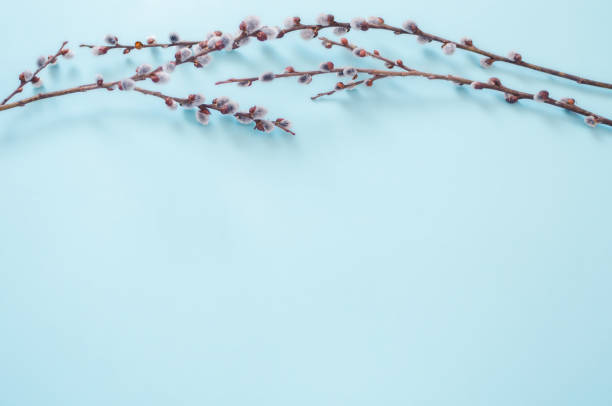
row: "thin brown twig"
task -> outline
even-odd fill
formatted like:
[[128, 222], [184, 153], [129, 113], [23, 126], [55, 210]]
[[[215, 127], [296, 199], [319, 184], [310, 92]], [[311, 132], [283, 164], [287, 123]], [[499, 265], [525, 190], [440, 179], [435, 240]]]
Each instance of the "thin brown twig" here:
[[[376, 17], [377, 23], [365, 21], [358, 26], [363, 31], [371, 29], [390, 31], [397, 35], [410, 35], [418, 37], [427, 42], [436, 42], [445, 45], [452, 44], [457, 48], [486, 57], [483, 63], [487, 66], [491, 66], [494, 62], [503, 62], [563, 78], [581, 84], [604, 88], [612, 89], [612, 83], [597, 81], [531, 63], [524, 61], [520, 54], [514, 53], [511, 57], [507, 57], [487, 51], [476, 46], [470, 38], [460, 41], [455, 41], [423, 31], [414, 23], [409, 24], [407, 29], [386, 24], [382, 18]], [[323, 29], [341, 27], [347, 31], [351, 31], [351, 23], [337, 21], [330, 14], [330, 19], [327, 25], [313, 24], [301, 24], [299, 17], [295, 17], [296, 21], [294, 26], [280, 30], [276, 38], [281, 38], [288, 33], [296, 31], [312, 30], [315, 38]], [[160, 47], [165, 48], [175, 46], [185, 46], [190, 47], [200, 42], [196, 41], [182, 41], [184, 42], [167, 43], [141, 44], [141, 48]], [[260, 36], [261, 28], [251, 33], [243, 31], [235, 39], [232, 45], [232, 49], [239, 48], [241, 40], [247, 37], [256, 37], [261, 40]], [[118, 44], [105, 47], [110, 49], [122, 48], [128, 50], [138, 48], [134, 45], [122, 45]], [[83, 44], [83, 46], [92, 48], [96, 46]]]
[[[173, 100], [182, 106], [189, 106], [190, 102], [189, 98], [182, 98], [166, 95], [158, 91], [153, 91], [139, 87], [135, 87], [133, 90], [143, 94], [160, 98], [166, 101], [169, 99]], [[255, 122], [255, 129], [261, 130], [260, 124], [263, 120], [256, 118], [254, 118], [252, 113], [242, 112], [238, 112], [231, 114], [235, 117], [238, 118], [242, 117], [249, 118]], [[225, 115], [223, 108], [214, 103], [210, 104], [202, 104], [197, 107], [201, 110], [207, 109], [217, 111]], [[274, 126], [292, 135], [297, 135], [288, 128], [281, 126], [280, 124], [280, 118], [275, 121], [270, 121]]]
[[49, 56], [45, 62], [33, 73], [31, 78], [27, 80], [20, 79], [20, 85], [0, 103], [0, 105], [4, 105], [14, 96], [18, 93], [22, 92], [24, 87], [27, 83], [31, 83], [38, 74], [50, 64], [56, 62], [58, 57], [64, 53], [64, 48], [68, 42], [64, 41], [55, 55]]
[[[344, 37], [341, 43], [322, 37], [321, 40], [329, 46], [339, 46], [352, 51], [358, 49], [363, 52], [360, 56], [369, 56], [384, 61], [388, 68], [400, 67], [403, 71], [399, 71], [355, 68], [356, 72], [372, 75], [370, 79], [346, 84], [339, 82], [334, 90], [313, 96], [313, 100], [322, 96], [329, 95], [342, 90], [353, 88], [364, 83], [370, 86], [376, 80], [391, 77], [422, 77], [432, 80], [440, 80], [452, 82], [459, 85], [470, 85], [477, 90], [488, 89], [503, 93], [509, 103], [514, 103], [522, 99], [537, 100], [547, 104], [573, 112], [592, 119], [597, 123], [612, 126], [612, 120], [578, 107], [573, 99], [556, 100], [550, 97], [545, 90], [535, 95], [503, 86], [498, 78], [491, 78], [487, 83], [479, 82], [453, 75], [444, 75], [420, 71], [406, 66], [401, 60], [393, 61], [380, 55], [377, 51], [373, 53], [351, 44]], [[328, 70], [294, 71], [277, 74], [273, 74], [273, 78], [281, 78], [307, 75], [312, 76], [342, 72], [343, 68], [333, 68]], [[250, 77], [246, 78], [233, 78], [215, 83], [217, 84], [236, 83], [249, 84], [262, 79], [258, 77]]]

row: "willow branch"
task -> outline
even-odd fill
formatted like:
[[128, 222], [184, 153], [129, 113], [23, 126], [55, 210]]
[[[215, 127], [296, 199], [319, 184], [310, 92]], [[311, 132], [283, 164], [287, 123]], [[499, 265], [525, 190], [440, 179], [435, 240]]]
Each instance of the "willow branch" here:
[[[344, 38], [339, 42], [333, 41], [323, 37], [321, 39], [327, 47], [338, 46], [348, 49], [360, 57], [368, 56], [385, 62], [386, 66], [390, 69], [397, 67], [403, 71], [354, 68], [355, 74], [364, 73], [371, 76], [368, 80], [348, 83], [338, 82], [334, 90], [318, 94], [312, 97], [313, 100], [323, 96], [334, 94], [338, 91], [351, 89], [359, 85], [364, 84], [371, 86], [375, 80], [391, 77], [421, 77], [431, 80], [439, 80], [451, 82], [460, 85], [469, 85], [476, 90], [487, 89], [498, 92], [503, 93], [507, 102], [512, 104], [524, 99], [533, 100], [541, 102], [576, 113], [585, 117], [585, 122], [589, 125], [595, 125], [599, 123], [612, 126], [612, 120], [609, 119], [577, 106], [574, 99], [566, 98], [559, 100], [550, 97], [548, 91], [542, 91], [536, 94], [519, 91], [502, 85], [500, 79], [492, 78], [486, 83], [480, 82], [454, 75], [445, 75], [421, 71], [408, 67], [400, 60], [393, 61], [380, 55], [378, 51], [370, 52], [351, 44]], [[306, 77], [310, 78], [314, 76], [334, 73], [339, 74], [344, 72], [344, 68], [334, 68], [332, 62], [322, 64], [333, 68], [308, 71], [296, 71], [290, 66], [286, 72], [278, 74], [266, 73], [258, 77], [233, 78], [218, 82], [215, 84], [237, 83], [244, 86], [248, 86], [259, 80], [269, 81], [277, 78], [296, 77]]]
[[0, 103], [0, 105], [4, 105], [13, 97], [17, 94], [23, 91], [24, 86], [29, 83], [40, 80], [37, 75], [50, 64], [56, 63], [57, 59], [60, 55], [65, 55], [70, 51], [64, 49], [68, 42], [64, 41], [57, 52], [53, 55], [48, 57], [31, 75], [32, 76], [28, 79], [20, 75], [20, 82], [19, 86]]
[[[440, 43], [447, 54], [453, 54], [456, 47], [457, 48], [486, 57], [480, 63], [485, 67], [489, 67], [496, 62], [502, 62], [541, 72], [573, 81], [577, 83], [603, 88], [612, 89], [612, 83], [597, 81], [531, 63], [524, 60], [520, 54], [512, 51], [507, 57], [476, 47], [471, 39], [465, 38], [459, 41], [453, 41], [444, 37], [426, 32], [419, 28], [416, 23], [409, 21], [405, 22], [402, 27], [393, 26], [385, 23], [381, 17], [370, 17], [367, 21], [358, 17], [349, 22], [337, 22], [332, 14], [324, 14], [323, 24], [302, 24], [299, 17], [290, 18], [290, 23], [287, 28], [276, 31], [274, 38], [281, 38], [289, 33], [297, 31], [307, 31], [312, 33], [304, 37], [307, 39], [317, 37], [321, 30], [333, 28], [339, 36], [353, 29], [365, 31], [371, 29], [390, 31], [397, 35], [409, 35], [416, 36], [420, 42], [435, 42]], [[124, 49], [124, 53], [137, 49], [156, 47], [166, 48], [175, 46], [182, 47], [190, 47], [203, 42], [193, 41], [179, 41], [172, 43], [143, 43], [138, 41], [133, 45], [116, 44], [104, 47], [105, 52], [112, 49]], [[243, 40], [253, 37], [261, 41], [271, 39], [269, 33], [270, 27], [261, 27], [252, 31], [243, 30], [244, 20], [241, 24], [241, 32], [234, 40], [232, 44], [233, 49], [240, 47]], [[84, 44], [80, 46], [92, 48], [97, 46]]]

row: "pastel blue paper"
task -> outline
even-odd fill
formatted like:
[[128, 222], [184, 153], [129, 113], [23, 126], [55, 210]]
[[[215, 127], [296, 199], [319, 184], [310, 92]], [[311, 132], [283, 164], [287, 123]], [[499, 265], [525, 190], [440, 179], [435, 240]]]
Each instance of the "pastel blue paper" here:
[[[371, 60], [356, 60], [342, 49], [327, 50], [294, 34], [272, 44], [253, 42], [239, 52], [215, 54], [213, 62], [202, 71], [180, 66], [162, 91], [175, 95], [231, 96], [245, 107], [264, 104], [272, 116], [291, 119], [298, 136], [262, 135], [225, 117], [213, 116], [208, 127], [199, 126], [191, 112], [170, 112], [160, 100], [138, 94], [100, 91], [49, 100], [0, 113], [0, 405], [577, 405], [609, 405], [612, 401], [611, 249], [612, 133], [608, 128], [589, 129], [578, 116], [528, 101], [508, 106], [499, 95], [416, 78], [379, 81], [374, 87], [310, 102], [310, 95], [332, 88], [337, 78], [317, 78], [307, 87], [285, 79], [246, 88], [213, 86], [216, 80], [282, 70], [287, 64], [304, 70], [330, 59], [338, 65], [381, 66]], [[271, 25], [291, 14], [312, 22], [319, 12], [332, 12], [340, 19], [379, 14], [395, 25], [410, 17], [428, 31], [456, 39], [469, 34], [477, 45], [503, 54], [516, 49], [529, 61], [612, 82], [609, 17], [612, 3], [600, 0], [491, 2], [480, 0], [424, 2], [290, 2], [104, 1], [3, 2], [1, 16], [0, 93], [7, 94], [17, 85], [17, 73], [34, 66], [36, 56], [56, 51], [61, 41], [99, 43], [108, 32], [128, 43], [154, 33], [161, 39], [175, 29], [185, 38], [201, 38], [210, 29], [235, 30], [242, 17], [254, 13]], [[419, 46], [413, 37], [398, 37], [386, 32], [351, 33], [348, 38], [416, 68], [484, 80], [497, 75], [506, 85], [528, 91], [549, 90], [553, 97], [574, 96], [581, 106], [611, 117], [612, 93], [501, 64], [484, 72], [475, 56], [459, 51], [449, 58], [434, 44]], [[172, 51], [139, 51], [127, 58], [117, 53], [95, 58], [88, 50], [76, 48], [76, 57], [42, 73], [48, 91], [92, 81], [98, 72], [108, 79], [126, 78], [141, 62], [165, 63]]]

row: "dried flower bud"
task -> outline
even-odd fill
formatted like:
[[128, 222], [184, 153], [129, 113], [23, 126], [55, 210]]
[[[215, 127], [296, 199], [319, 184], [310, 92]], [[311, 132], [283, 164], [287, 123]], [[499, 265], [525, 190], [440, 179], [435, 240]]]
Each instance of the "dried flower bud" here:
[[[192, 56], [192, 52], [191, 49], [184, 47], [185, 48], [181, 48], [175, 55], [176, 59], [180, 61], [184, 61], [191, 57]], [[177, 56], [178, 54], [178, 58]]]
[[118, 38], [115, 36], [111, 34], [107, 34], [104, 39], [105, 42], [110, 45], [116, 45], [118, 41]]
[[274, 125], [271, 121], [265, 120], [259, 120], [257, 123], [256, 127], [257, 129], [266, 133], [270, 133], [274, 129]]
[[310, 29], [303, 29], [305, 30], [301, 30], [300, 33], [301, 38], [305, 40], [309, 40], [315, 37], [316, 36], [314, 30]]
[[352, 29], [364, 31], [368, 30], [369, 27], [367, 22], [364, 18], [358, 17], [351, 19], [350, 25]]
[[290, 121], [282, 118], [279, 118], [276, 120], [276, 124], [281, 127], [288, 130], [289, 129], [291, 128], [292, 124]]
[[480, 90], [484, 88], [484, 84], [480, 82], [475, 81], [470, 84], [470, 85], [473, 89], [478, 90]]
[[62, 52], [62, 56], [67, 59], [72, 59], [74, 56], [75, 55], [72, 49], [64, 49]]
[[456, 48], [456, 44], [451, 42], [447, 42], [449, 43], [445, 43], [442, 47], [442, 50], [445, 55], [453, 55], [455, 52]]
[[173, 99], [169, 97], [166, 97], [165, 102], [166, 106], [171, 110], [176, 110], [178, 107], [178, 103]]
[[283, 24], [285, 28], [290, 29], [300, 24], [300, 18], [298, 17], [288, 17], [284, 20]]
[[515, 103], [519, 100], [517, 96], [509, 93], [505, 93], [505, 101], [510, 104], [514, 104]]
[[106, 54], [108, 52], [108, 48], [104, 46], [96, 46], [92, 48], [92, 53], [97, 56]]
[[207, 114], [200, 110], [197, 110], [195, 113], [196, 120], [201, 124], [203, 125], [207, 125], [209, 122], [209, 114]]
[[156, 37], [152, 35], [151, 35], [146, 38], [146, 43], [149, 45], [155, 44], [156, 42]]
[[374, 82], [372, 79], [368, 79], [365, 83], [367, 87], [372, 87]]
[[212, 60], [212, 56], [209, 54], [204, 54], [206, 55], [202, 55], [196, 58], [196, 61], [201, 65], [199, 66], [203, 67], [209, 64]]
[[119, 86], [120, 90], [127, 91], [132, 91], [135, 86], [135, 81], [129, 78], [126, 78], [121, 81]]
[[305, 74], [298, 77], [298, 83], [303, 84], [310, 84], [312, 81], [312, 76], [308, 74]]
[[343, 74], [344, 75], [348, 77], [352, 77], [356, 75], [357, 75], [357, 71], [355, 68], [351, 67], [345, 67], [342, 72]]
[[175, 72], [174, 71], [176, 67], [176, 63], [172, 61], [167, 63], [162, 67], [162, 68], [164, 72], [169, 73]]
[[544, 102], [548, 100], [549, 98], [549, 92], [545, 90], [542, 90], [533, 96], [533, 100], [539, 102]]
[[268, 39], [267, 34], [261, 31], [259, 31], [258, 33], [257, 31], [256, 38], [260, 41], [266, 41]]
[[344, 37], [340, 39], [341, 44], [345, 46], [348, 46], [349, 43], [347, 38]]
[[33, 76], [31, 80], [32, 85], [36, 88], [40, 88], [43, 84], [43, 80], [36, 76]]
[[136, 74], [139, 75], [144, 75], [150, 73], [153, 69], [153, 67], [149, 64], [145, 64], [147, 63], [139, 65], [136, 69]]
[[253, 118], [249, 117], [248, 113], [236, 113], [236, 115], [235, 116], [237, 121], [242, 124], [249, 124], [253, 122]]
[[143, 48], [144, 46], [144, 44], [140, 41], [136, 41], [134, 44], [134, 48], [139, 50]]
[[295, 72], [294, 68], [291, 66], [287, 66], [289, 67], [286, 67], [284, 71], [287, 73], [291, 73]]
[[363, 48], [356, 48], [351, 52], [356, 56], [360, 57], [364, 57], [368, 54], [367, 53]]
[[484, 58], [480, 60], [480, 66], [486, 69], [491, 67], [495, 61], [494, 59], [490, 58]]
[[334, 27], [333, 32], [334, 35], [339, 36], [346, 34], [348, 31], [348, 29], [344, 27]]
[[171, 43], [176, 43], [180, 41], [180, 37], [178, 33], [176, 32], [171, 32], [169, 35], [169, 39]]
[[489, 84], [495, 86], [501, 86], [501, 80], [495, 77], [491, 77], [488, 81]]
[[248, 16], [243, 20], [244, 26], [243, 32], [244, 31], [245, 31], [249, 34], [250, 34], [258, 30], [261, 26], [261, 21], [259, 17], [255, 16]]
[[260, 106], [252, 106], [249, 110], [249, 112], [254, 119], [259, 119], [264, 117], [268, 114], [268, 110], [264, 107]]
[[281, 30], [277, 27], [264, 26], [259, 30], [262, 32], [267, 36], [267, 39], [271, 40], [277, 38], [278, 35], [280, 31]]
[[151, 78], [155, 83], [164, 84], [170, 81], [171, 75], [164, 71], [159, 71], [161, 72], [156, 72], [155, 74], [151, 75]]
[[222, 106], [221, 111], [222, 114], [233, 114], [238, 111], [239, 107], [239, 105], [237, 102], [230, 100]]
[[266, 72], [261, 75], [260, 74], [259, 80], [263, 82], [269, 82], [275, 79], [275, 74], [272, 72]]
[[316, 24], [319, 25], [324, 26], [328, 26], [334, 22], [334, 16], [330, 14], [320, 13], [316, 19]]
[[584, 118], [584, 121], [586, 125], [593, 128], [597, 126], [598, 122], [597, 118], [593, 116], [588, 116]]
[[563, 98], [559, 101], [562, 103], [570, 105], [575, 105], [575, 99], [573, 98]]
[[516, 62], [521, 62], [522, 60], [522, 55], [514, 51], [512, 51], [508, 53], [508, 58]]
[[410, 20], [407, 20], [402, 23], [402, 28], [409, 33], [414, 34], [416, 34], [418, 30], [418, 26], [417, 25], [414, 21]]
[[20, 81], [22, 82], [26, 82], [30, 81], [33, 77], [33, 73], [29, 70], [24, 70], [19, 76]]
[[334, 69], [334, 64], [331, 62], [325, 62], [321, 64], [320, 63], [319, 69], [326, 72], [329, 72]]
[[337, 82], [335, 86], [335, 90], [341, 90], [345, 88], [345, 86], [343, 82]]
[[96, 78], [96, 82], [97, 86], [102, 86], [104, 82], [104, 79], [102, 75], [101, 74], [97, 74], [95, 80]]
[[471, 38], [467, 37], [462, 37], [460, 41], [461, 44], [465, 46], [469, 46], [469, 47], [473, 46], [473, 42]]

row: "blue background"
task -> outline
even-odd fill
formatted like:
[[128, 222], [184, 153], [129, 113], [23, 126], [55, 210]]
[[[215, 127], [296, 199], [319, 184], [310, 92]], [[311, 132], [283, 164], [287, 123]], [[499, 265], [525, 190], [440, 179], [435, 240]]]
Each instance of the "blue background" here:
[[[272, 44], [253, 43], [235, 53], [218, 53], [204, 71], [182, 66], [162, 91], [179, 96], [198, 90], [209, 98], [228, 94], [247, 106], [258, 103], [295, 122], [296, 138], [278, 132], [265, 137], [225, 117], [213, 116], [208, 128], [195, 123], [192, 112], [169, 112], [160, 100], [134, 93], [91, 92], [51, 100], [0, 113], [0, 405], [376, 405], [559, 405], [572, 404], [609, 405], [612, 401], [611, 281], [612, 133], [608, 128], [589, 129], [578, 116], [527, 101], [510, 107], [498, 95], [415, 78], [379, 81], [374, 87], [311, 102], [308, 96], [331, 87], [336, 78], [316, 78], [310, 86], [280, 80], [247, 88], [213, 86], [213, 81], [292, 66], [306, 70], [324, 61], [378, 67], [377, 61], [353, 59], [344, 49], [327, 50], [294, 34]], [[234, 30], [245, 15], [257, 14], [270, 25], [292, 14], [311, 22], [323, 10], [341, 19], [376, 14], [395, 25], [411, 17], [425, 30], [455, 39], [470, 34], [477, 45], [503, 54], [516, 49], [529, 61], [611, 82], [609, 44], [611, 3], [603, 0], [494, 2], [482, 0], [423, 2], [301, 2], [104, 1], [36, 1], [2, 3], [1, 93], [13, 90], [18, 72], [33, 67], [37, 56], [55, 51], [62, 40], [99, 43], [109, 31], [125, 42], [176, 30], [185, 38], [201, 38], [209, 29]], [[370, 32], [349, 34], [351, 40], [422, 69], [483, 79], [499, 75], [507, 85], [529, 91], [548, 89], [553, 97], [573, 96], [585, 107], [609, 116], [612, 111], [612, 93], [508, 66], [482, 71], [476, 57], [460, 51], [446, 58], [436, 45], [419, 46], [413, 38]], [[113, 80], [127, 77], [140, 62], [169, 60], [172, 51], [134, 53], [128, 58], [116, 52], [99, 58], [79, 48], [75, 59], [43, 73], [47, 91], [92, 81], [98, 71]]]

